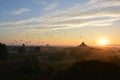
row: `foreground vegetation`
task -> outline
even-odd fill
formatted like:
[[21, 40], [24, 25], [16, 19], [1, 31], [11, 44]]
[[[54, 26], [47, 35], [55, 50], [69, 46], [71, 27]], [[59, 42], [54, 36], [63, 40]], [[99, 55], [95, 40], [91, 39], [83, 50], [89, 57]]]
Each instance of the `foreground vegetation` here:
[[119, 56], [120, 51], [119, 49], [101, 48], [87, 48], [74, 47], [70, 48], [65, 48], [59, 51], [52, 53], [54, 52], [47, 52], [41, 51], [25, 53], [14, 54], [10, 54], [5, 57], [0, 59], [0, 80], [84, 80], [88, 79], [95, 80], [120, 80], [120, 63], [119, 65], [120, 58], [120, 54]]

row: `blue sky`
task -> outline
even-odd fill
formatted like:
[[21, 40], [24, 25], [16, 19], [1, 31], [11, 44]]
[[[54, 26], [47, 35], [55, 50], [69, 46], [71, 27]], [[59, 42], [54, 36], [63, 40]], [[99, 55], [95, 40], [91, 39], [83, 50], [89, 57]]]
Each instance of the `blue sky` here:
[[[76, 45], [80, 43], [80, 41], [84, 41], [89, 43], [90, 44], [91, 44], [101, 37], [103, 37], [108, 38], [112, 45], [113, 44], [118, 44], [120, 40], [118, 37], [120, 33], [119, 31], [120, 29], [119, 24], [120, 26], [120, 0], [0, 0], [0, 41], [9, 44], [15, 43], [13, 44], [23, 43], [19, 41], [23, 38], [24, 42], [28, 42], [30, 40], [32, 43], [29, 44], [36, 44], [43, 41], [45, 42], [44, 44], [48, 43], [52, 45], [64, 45], [60, 43], [63, 43], [66, 45]], [[28, 39], [25, 38], [26, 35], [30, 35], [30, 38]], [[53, 37], [50, 39], [46, 34], [50, 34], [48, 35]], [[81, 38], [83, 39], [79, 39], [79, 36], [85, 36]], [[13, 40], [18, 40], [18, 43], [13, 42], [15, 41]], [[63, 33], [68, 34], [67, 36], [63, 35]], [[62, 38], [61, 42], [60, 39], [58, 42], [58, 38]], [[41, 37], [41, 40], [38, 39], [38, 37]]]
[[[50, 4], [53, 5], [53, 9], [55, 10], [56, 9], [61, 9], [72, 6], [74, 2], [74, 0], [64, 0], [65, 1], [57, 0], [18, 0], [20, 1], [16, 0], [9, 0], [11, 1], [7, 0], [1, 0], [0, 3], [0, 21], [11, 21], [11, 19], [13, 20], [17, 20], [30, 18], [42, 15], [45, 13], [45, 9], [48, 7], [49, 7]], [[16, 15], [18, 14], [14, 14], [15, 11], [21, 10], [22, 9], [26, 9], [30, 11], [23, 11], [23, 13]], [[83, 2], [86, 0], [77, 0], [79, 1], [75, 0], [77, 1], [74, 3]], [[67, 2], [69, 1], [69, 3]]]

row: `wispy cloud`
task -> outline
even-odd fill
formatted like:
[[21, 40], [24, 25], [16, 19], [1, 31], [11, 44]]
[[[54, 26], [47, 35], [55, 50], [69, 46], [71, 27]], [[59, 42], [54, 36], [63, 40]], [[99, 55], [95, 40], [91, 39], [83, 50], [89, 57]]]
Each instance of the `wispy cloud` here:
[[53, 1], [49, 2], [46, 0], [32, 0], [35, 2], [40, 4], [44, 6], [44, 10], [43, 8], [44, 11], [49, 11], [53, 10], [59, 5], [58, 1]]
[[47, 5], [47, 2], [44, 0], [32, 0], [35, 2], [43, 5]]
[[53, 2], [49, 4], [48, 4], [45, 9], [45, 11], [49, 11], [54, 9], [58, 6], [58, 2]]
[[30, 9], [26, 8], [22, 8], [11, 12], [11, 14], [18, 15], [23, 14], [30, 11]]
[[[0, 27], [5, 27], [3, 28], [12, 27], [20, 28], [37, 29], [66, 29], [78, 27], [96, 26], [107, 26], [114, 25], [114, 21], [115, 22], [120, 20], [120, 10], [116, 8], [120, 7], [120, 1], [118, 0], [89, 0], [88, 2], [82, 3], [84, 4], [79, 3], [71, 7], [63, 9], [47, 12], [43, 15], [36, 17], [24, 20], [21, 20], [9, 22], [2, 22], [0, 23]], [[53, 3], [49, 5], [48, 4], [48, 9], [46, 6], [46, 11], [54, 9], [58, 4], [56, 3], [53, 4], [55, 5], [52, 5]], [[24, 10], [22, 11], [18, 11], [17, 15], [18, 14], [22, 12], [24, 12]], [[117, 9], [114, 9], [115, 8]], [[26, 10], [25, 11], [26, 13]]]

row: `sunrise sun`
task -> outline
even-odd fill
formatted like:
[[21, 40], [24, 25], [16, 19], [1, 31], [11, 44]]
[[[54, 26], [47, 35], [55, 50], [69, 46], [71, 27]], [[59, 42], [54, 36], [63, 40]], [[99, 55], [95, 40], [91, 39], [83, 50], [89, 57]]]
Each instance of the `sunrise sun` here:
[[98, 40], [98, 45], [103, 46], [107, 45], [108, 44], [108, 40], [106, 39], [102, 39]]

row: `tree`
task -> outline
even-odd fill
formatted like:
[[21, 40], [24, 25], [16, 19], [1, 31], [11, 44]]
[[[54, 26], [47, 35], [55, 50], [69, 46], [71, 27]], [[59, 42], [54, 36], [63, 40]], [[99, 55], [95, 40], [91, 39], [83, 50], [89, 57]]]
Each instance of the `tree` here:
[[0, 43], [0, 58], [5, 58], [8, 54], [7, 48], [5, 44]]
[[21, 44], [23, 45], [19, 48], [18, 52], [21, 53], [25, 53], [26, 52], [25, 45], [26, 44]]
[[40, 52], [40, 47], [35, 47], [35, 52]]

